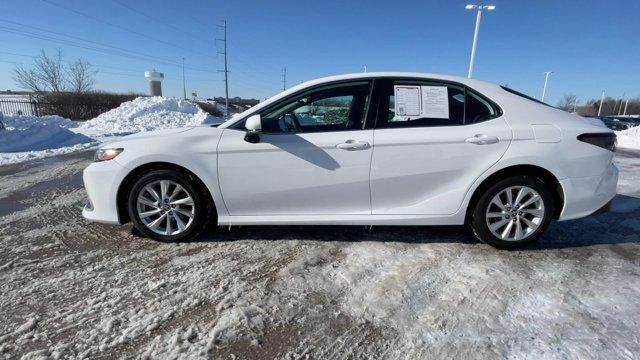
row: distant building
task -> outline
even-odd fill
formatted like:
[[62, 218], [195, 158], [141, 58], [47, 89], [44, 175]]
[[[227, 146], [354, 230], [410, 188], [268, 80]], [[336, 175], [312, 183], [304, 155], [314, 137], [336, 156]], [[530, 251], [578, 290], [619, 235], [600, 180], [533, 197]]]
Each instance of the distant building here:
[[145, 71], [145, 78], [149, 81], [150, 96], [162, 96], [162, 92], [161, 83], [164, 78], [164, 73], [158, 72], [154, 71]]

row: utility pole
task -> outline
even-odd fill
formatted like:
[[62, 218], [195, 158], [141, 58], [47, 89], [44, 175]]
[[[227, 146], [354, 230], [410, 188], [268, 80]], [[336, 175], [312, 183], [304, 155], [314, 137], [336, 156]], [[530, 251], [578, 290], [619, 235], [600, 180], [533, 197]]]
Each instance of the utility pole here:
[[187, 99], [186, 94], [186, 89], [185, 72], [185, 59], [183, 56], [182, 61], [182, 71], [183, 89], [183, 99], [185, 100]]
[[542, 95], [541, 100], [543, 103], [545, 98], [547, 86], [549, 75], [554, 73], [550, 71], [546, 71], [548, 72], [545, 72], [545, 80]]
[[601, 114], [602, 107], [605, 93], [604, 89], [602, 92], [601, 99], [599, 107], [598, 114], [597, 116], [600, 116]]
[[229, 105], [228, 82], [228, 73], [227, 48], [227, 20], [223, 20], [223, 25], [217, 25], [224, 29], [224, 39], [216, 39], [224, 43], [224, 52], [217, 52], [224, 55], [224, 70], [217, 70], [224, 73], [225, 91], [225, 116], [229, 116]]
[[286, 67], [284, 67], [283, 69], [282, 76], [281, 74], [283, 81], [283, 86], [282, 90], [285, 91], [286, 89]]

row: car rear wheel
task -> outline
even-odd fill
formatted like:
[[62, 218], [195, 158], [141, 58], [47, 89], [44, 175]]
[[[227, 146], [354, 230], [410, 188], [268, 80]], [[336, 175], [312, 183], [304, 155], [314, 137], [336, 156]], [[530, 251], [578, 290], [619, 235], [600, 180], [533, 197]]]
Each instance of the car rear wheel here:
[[207, 197], [203, 194], [203, 190], [198, 187], [189, 177], [179, 172], [171, 170], [156, 170], [141, 176], [135, 183], [129, 195], [128, 206], [129, 215], [136, 229], [145, 236], [164, 242], [176, 242], [195, 240], [206, 227], [210, 216], [210, 208]]
[[500, 249], [511, 249], [523, 246], [538, 239], [548, 227], [554, 212], [553, 198], [546, 185], [542, 180], [531, 176], [516, 176], [499, 181], [484, 192], [476, 203], [470, 223], [474, 236], [480, 240]]

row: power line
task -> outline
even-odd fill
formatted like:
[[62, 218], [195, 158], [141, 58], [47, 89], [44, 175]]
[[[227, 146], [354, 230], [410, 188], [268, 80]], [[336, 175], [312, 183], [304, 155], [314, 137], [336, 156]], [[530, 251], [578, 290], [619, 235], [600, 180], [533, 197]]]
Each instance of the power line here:
[[[99, 74], [105, 74], [134, 77], [139, 77], [141, 70], [126, 69], [126, 68], [91, 63], [93, 68], [100, 69], [106, 68], [120, 71], [120, 73], [107, 71], [99, 71]], [[241, 86], [263, 91], [269, 94], [274, 94], [280, 91], [276, 87], [266, 86], [262, 86], [256, 83], [253, 79], [245, 81], [241, 80], [241, 78], [237, 78], [233, 81]], [[3, 51], [0, 51], [0, 54], [5, 54], [30, 58], [34, 60], [37, 56], [19, 53]], [[185, 75], [185, 79], [193, 83], [199, 83], [210, 84], [210, 80], [200, 78], [186, 77]], [[29, 63], [13, 61], [0, 60], [0, 62], [18, 65], [34, 65], [34, 62]], [[177, 79], [166, 78], [166, 81], [174, 82]], [[134, 74], [124, 74], [121, 72], [130, 72]]]
[[171, 43], [155, 37], [147, 35], [123, 26], [116, 24], [110, 22], [99, 18], [89, 14], [79, 11], [73, 8], [62, 5], [49, 0], [40, 0], [46, 3], [60, 8], [78, 15], [80, 16], [89, 18], [95, 21], [103, 23], [114, 28], [134, 34], [141, 37], [161, 43], [170, 46], [194, 53], [206, 57], [210, 57], [212, 56], [175, 44]]
[[[108, 50], [103, 48], [90, 45], [48, 35], [31, 32], [23, 30], [0, 25], [0, 31], [26, 37], [34, 38], [65, 45], [67, 45], [98, 52], [106, 54], [119, 56], [138, 60], [149, 61], [167, 64], [173, 66], [180, 66], [180, 63], [178, 62], [136, 52], [131, 51], [113, 46], [92, 41], [65, 34], [57, 33], [67, 37], [80, 39], [80, 41], [91, 43], [95, 43], [103, 47], [113, 48], [115, 50]], [[215, 71], [192, 67], [186, 67], [189, 69], [194, 71], [207, 72], [212, 73]], [[45, 32], [50, 32], [43, 30], [39, 30]]]
[[191, 33], [172, 25], [172, 24], [166, 22], [158, 19], [142, 11], [135, 9], [124, 3], [118, 0], [111, 0], [121, 6], [133, 12], [143, 16], [151, 20], [178, 31], [183, 33], [188, 36], [198, 38], [203, 41], [207, 42], [208, 40], [198, 35], [195, 35]]
[[[97, 74], [106, 74], [111, 75], [132, 77], [141, 79], [141, 72], [136, 70], [125, 69], [100, 65], [92, 65], [91, 66], [99, 70]], [[16, 65], [35, 65], [34, 61], [29, 63], [23, 62], [13, 61], [7, 60], [0, 60], [0, 62], [5, 63]], [[185, 78], [191, 82], [211, 84], [209, 80], [197, 79], [187, 77]], [[114, 69], [119, 71], [123, 71], [134, 72], [138, 74], [127, 74], [120, 72], [116, 72], [100, 70], [103, 68], [107, 68]], [[165, 81], [173, 82], [179, 80], [174, 78], [166, 78]], [[12, 55], [26, 56], [30, 57], [35, 58], [35, 56], [16, 54]], [[1, 53], [8, 53], [6, 52], [0, 52]]]
[[[62, 39], [47, 35], [27, 31], [14, 28], [5, 27], [5, 29], [9, 29], [12, 31], [22, 32], [18, 35], [32, 37], [39, 39], [77, 47], [108, 54], [114, 54], [118, 56], [127, 57], [132, 59], [157, 62], [175, 66], [182, 66], [178, 62], [151, 55], [137, 51], [127, 49], [113, 45], [92, 40], [35, 26], [23, 24], [13, 21], [0, 18], [0, 22], [4, 22], [31, 29], [48, 34], [52, 34], [73, 39], [86, 43], [93, 44], [111, 49], [116, 50], [116, 54], [112, 50], [96, 49], [93, 45], [89, 49], [87, 44], [79, 44], [66, 39]], [[273, 86], [273, 82], [258, 78], [253, 74], [248, 73], [240, 69], [236, 69], [239, 75], [244, 75], [253, 82], [259, 82], [270, 87]], [[255, 68], [252, 64], [240, 59], [235, 60], [258, 73], [264, 72], [262, 70]], [[208, 72], [212, 73], [215, 71], [198, 68], [191, 66], [185, 66], [186, 69], [202, 72]]]
[[[112, 49], [129, 54], [133, 54], [136, 56], [140, 56], [153, 60], [158, 59], [158, 57], [133, 50], [131, 50], [108, 44], [72, 35], [54, 31], [36, 26], [28, 25], [9, 20], [4, 19], [0, 19], [0, 22], [4, 22], [42, 32], [46, 34], [52, 34], [65, 37], [76, 40]], [[39, 34], [5, 26], [4, 28], [22, 32], [29, 34], [42, 36], [46, 36], [50, 38], [55, 38], [51, 36]], [[70, 41], [66, 39], [60, 39], [58, 40]]]
[[[122, 71], [134, 72], [138, 74], [142, 73], [142, 71], [140, 70], [123, 69], [119, 67], [117, 67], [106, 65], [96, 64], [92, 62], [91, 61], [91, 65], [92, 67], [101, 68], [107, 68]], [[23, 54], [16, 53], [3, 51], [0, 51], [0, 54], [6, 54], [16, 56], [26, 57], [34, 59], [38, 58], [38, 56]]]

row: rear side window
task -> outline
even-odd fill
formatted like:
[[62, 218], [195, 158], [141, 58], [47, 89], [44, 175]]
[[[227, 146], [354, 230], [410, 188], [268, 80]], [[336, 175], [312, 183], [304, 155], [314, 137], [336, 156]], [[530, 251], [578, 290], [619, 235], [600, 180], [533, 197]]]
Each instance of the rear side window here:
[[381, 95], [381, 112], [375, 127], [382, 128], [409, 127], [454, 126], [481, 122], [500, 116], [499, 108], [489, 100], [462, 85], [423, 81], [400, 80], [384, 85]]
[[386, 123], [381, 125], [388, 128], [399, 127], [415, 127], [461, 125], [464, 121], [464, 87], [428, 82], [420, 82], [398, 81], [388, 88], [382, 100], [387, 106]]

